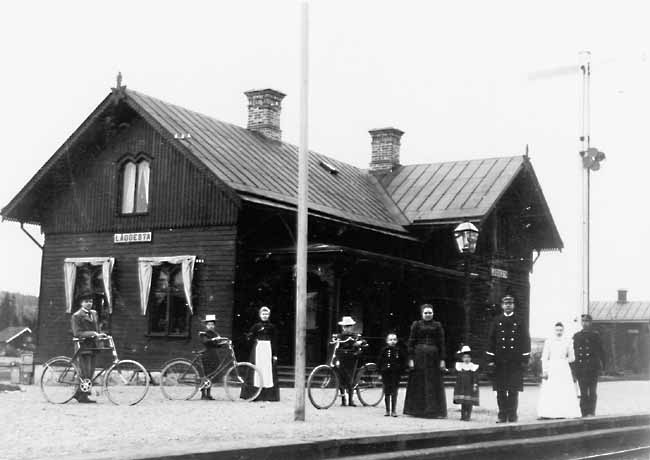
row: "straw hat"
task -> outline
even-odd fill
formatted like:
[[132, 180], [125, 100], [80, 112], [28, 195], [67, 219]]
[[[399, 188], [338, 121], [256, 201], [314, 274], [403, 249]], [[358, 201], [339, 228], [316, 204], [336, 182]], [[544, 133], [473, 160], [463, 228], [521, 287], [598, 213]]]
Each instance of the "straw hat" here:
[[468, 345], [464, 345], [458, 353], [458, 355], [469, 354], [471, 355], [472, 354], [471, 349]]
[[203, 318], [202, 322], [216, 322], [216, 315], [214, 314], [206, 314], [204, 320]]
[[344, 326], [348, 326], [355, 325], [356, 323], [352, 318], [351, 316], [343, 316], [341, 321], [338, 322], [339, 325]]

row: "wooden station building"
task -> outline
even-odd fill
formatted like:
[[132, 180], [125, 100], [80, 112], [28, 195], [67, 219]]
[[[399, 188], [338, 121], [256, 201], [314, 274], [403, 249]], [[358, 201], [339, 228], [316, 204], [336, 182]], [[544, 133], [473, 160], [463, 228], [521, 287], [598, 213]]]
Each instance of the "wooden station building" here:
[[[121, 352], [155, 368], [172, 356], [185, 355], [199, 347], [197, 335], [205, 314], [216, 313], [219, 333], [233, 338], [239, 352], [246, 353], [241, 337], [256, 319], [257, 308], [264, 303], [273, 307], [272, 319], [281, 329], [280, 363], [293, 363], [295, 234], [297, 194], [297, 148], [281, 140], [280, 115], [283, 94], [271, 89], [248, 91], [248, 128], [235, 126], [126, 88], [119, 83], [2, 211], [3, 219], [40, 225], [44, 238], [39, 306], [37, 362], [71, 352], [70, 314], [77, 308], [73, 299], [81, 289], [93, 289], [103, 328], [114, 336]], [[464, 317], [465, 261], [456, 248], [452, 230], [457, 224], [470, 220], [481, 230], [476, 253], [468, 260], [471, 310], [471, 346], [481, 351], [486, 341], [486, 324], [497, 311], [500, 296], [512, 292], [524, 321], [529, 317], [529, 274], [541, 251], [560, 250], [563, 245], [528, 156], [518, 156], [412, 165], [400, 164], [400, 130], [388, 128], [371, 131], [368, 171], [314, 152], [309, 154], [309, 249], [307, 359], [310, 364], [324, 362], [328, 339], [341, 315], [353, 315], [360, 329], [377, 348], [390, 328], [406, 339], [411, 322], [419, 317], [418, 305], [425, 301], [435, 305], [435, 314], [445, 327], [450, 357], [461, 343]]]

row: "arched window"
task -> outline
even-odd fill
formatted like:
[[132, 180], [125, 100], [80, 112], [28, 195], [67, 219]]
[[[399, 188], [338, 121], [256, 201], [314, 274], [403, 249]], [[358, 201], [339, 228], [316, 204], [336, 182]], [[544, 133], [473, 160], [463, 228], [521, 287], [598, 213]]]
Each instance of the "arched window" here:
[[122, 184], [121, 209], [121, 214], [144, 213], [148, 212], [149, 198], [149, 188], [150, 162], [144, 158], [137, 161], [130, 160], [124, 163], [121, 170]]

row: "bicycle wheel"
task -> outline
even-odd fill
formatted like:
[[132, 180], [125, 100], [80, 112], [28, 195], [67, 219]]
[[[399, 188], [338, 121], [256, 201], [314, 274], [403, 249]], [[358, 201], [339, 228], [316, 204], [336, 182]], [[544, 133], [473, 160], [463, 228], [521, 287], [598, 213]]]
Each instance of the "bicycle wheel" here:
[[328, 365], [318, 365], [310, 374], [307, 383], [309, 401], [318, 409], [327, 409], [333, 405], [339, 393], [340, 385], [339, 378], [335, 370]]
[[122, 360], [112, 365], [105, 377], [104, 384], [104, 389], [108, 398], [113, 404], [120, 405], [134, 405], [140, 402], [146, 395], [150, 384], [147, 370], [138, 362], [131, 360]]
[[160, 388], [165, 398], [172, 400], [189, 400], [196, 394], [200, 386], [201, 378], [198, 370], [189, 360], [179, 359], [170, 362], [163, 367], [160, 374]]
[[61, 356], [51, 359], [44, 364], [43, 372], [41, 376], [40, 384], [41, 390], [46, 400], [52, 403], [59, 404], [66, 403], [72, 399], [77, 391], [81, 380], [78, 367], [72, 362], [70, 358]]
[[224, 377], [224, 387], [226, 395], [231, 401], [253, 401], [261, 392], [263, 383], [261, 371], [257, 367], [250, 363], [246, 362], [239, 362], [227, 371]]
[[359, 399], [364, 406], [375, 406], [379, 404], [383, 397], [383, 387], [381, 377], [378, 371], [376, 364], [372, 363], [367, 363], [358, 370], [358, 378], [356, 388], [356, 392]]

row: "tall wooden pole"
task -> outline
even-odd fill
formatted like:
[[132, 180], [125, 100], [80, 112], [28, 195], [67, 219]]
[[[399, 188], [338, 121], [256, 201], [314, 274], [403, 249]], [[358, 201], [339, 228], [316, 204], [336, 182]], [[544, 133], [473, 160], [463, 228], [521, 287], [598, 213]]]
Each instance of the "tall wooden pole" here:
[[[582, 181], [582, 202], [581, 225], [581, 291], [579, 313], [585, 314], [589, 314], [590, 290], [590, 171], [589, 167], [585, 167], [581, 159], [580, 161]], [[587, 152], [590, 146], [590, 78], [591, 74], [590, 63], [591, 54], [587, 51], [581, 53], [582, 62], [580, 67], [582, 75], [581, 120], [581, 128], [582, 132], [580, 137], [582, 152]]]
[[308, 4], [305, 0], [301, 5], [301, 32], [300, 41], [301, 45], [300, 100], [300, 129], [299, 152], [298, 209], [297, 250], [296, 293], [295, 338], [295, 396], [294, 421], [305, 421], [305, 406], [306, 324], [307, 272], [308, 206], [307, 204], [308, 186]]

